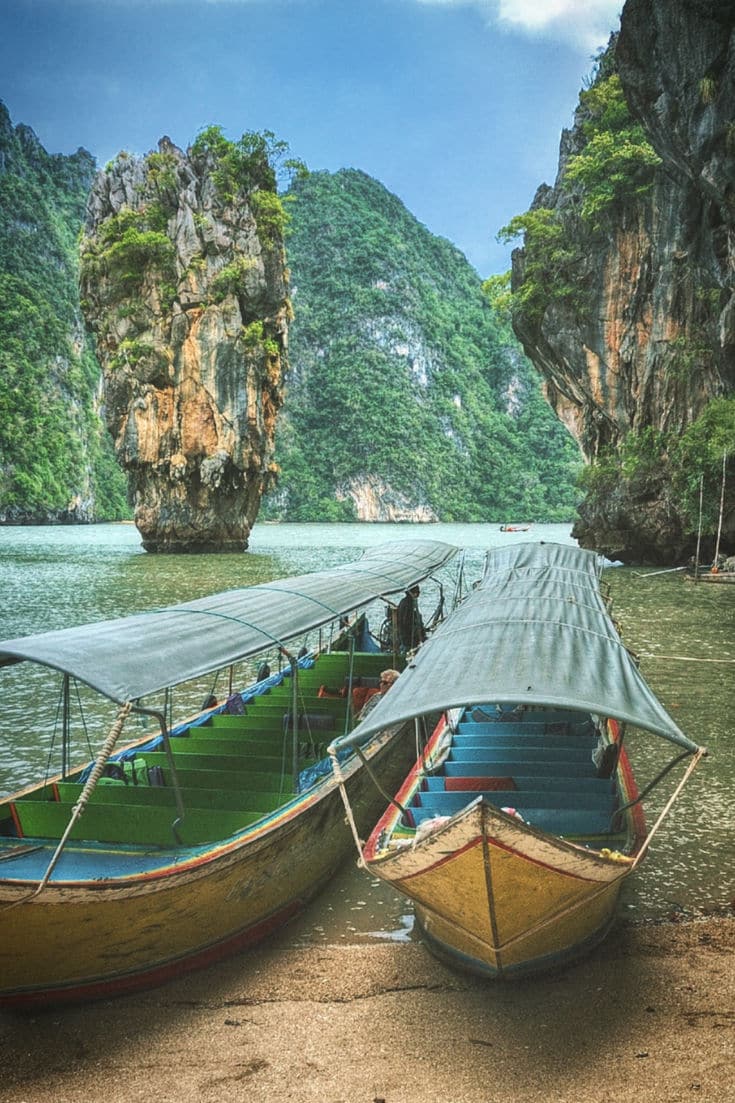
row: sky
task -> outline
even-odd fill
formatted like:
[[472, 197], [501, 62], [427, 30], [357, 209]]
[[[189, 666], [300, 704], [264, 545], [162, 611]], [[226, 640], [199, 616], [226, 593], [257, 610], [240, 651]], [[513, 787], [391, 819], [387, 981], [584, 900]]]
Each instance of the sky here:
[[431, 232], [451, 240], [484, 278], [508, 270], [511, 246], [497, 242], [498, 230], [529, 207], [538, 185], [555, 181], [561, 129], [571, 126], [579, 94], [593, 70], [595, 56], [618, 27], [622, 0], [2, 0], [0, 7], [0, 96], [15, 123], [31, 126], [47, 152], [68, 154], [83, 146], [103, 165], [122, 150], [146, 155], [165, 134], [184, 150], [202, 128], [217, 123], [233, 141], [246, 131], [272, 130], [311, 171], [359, 168], [393, 191]]

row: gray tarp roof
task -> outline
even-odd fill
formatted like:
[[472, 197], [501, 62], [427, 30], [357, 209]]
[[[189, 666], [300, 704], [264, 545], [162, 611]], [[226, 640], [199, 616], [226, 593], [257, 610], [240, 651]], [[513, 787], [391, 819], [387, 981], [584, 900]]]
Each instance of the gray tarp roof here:
[[522, 703], [570, 708], [612, 717], [652, 732], [695, 752], [698, 748], [681, 731], [644, 680], [622, 642], [609, 615], [599, 587], [600, 569], [596, 553], [570, 546], [540, 543], [524, 543], [490, 551], [482, 582], [421, 647], [414, 662], [354, 732], [334, 742], [340, 748], [361, 743], [376, 731], [420, 715], [481, 703]]
[[431, 540], [393, 541], [368, 550], [358, 561], [315, 573], [281, 579], [115, 620], [101, 622], [0, 642], [0, 665], [29, 659], [69, 674], [117, 703], [125, 703], [221, 668], [293, 638], [359, 608], [378, 597], [399, 592], [427, 577], [456, 554], [455, 546]]

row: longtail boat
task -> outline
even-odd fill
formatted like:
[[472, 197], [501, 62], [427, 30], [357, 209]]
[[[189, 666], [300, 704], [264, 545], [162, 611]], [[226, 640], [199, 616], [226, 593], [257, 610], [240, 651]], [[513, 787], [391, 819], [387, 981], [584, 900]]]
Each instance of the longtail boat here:
[[619, 635], [602, 592], [600, 563], [595, 553], [570, 546], [530, 543], [488, 552], [483, 580], [429, 638], [393, 689], [351, 733], [331, 742], [335, 773], [339, 777], [338, 754], [371, 738], [382, 727], [412, 721], [425, 748], [360, 851], [363, 866], [413, 901], [418, 930], [434, 954], [460, 968], [491, 978], [515, 978], [567, 964], [600, 942], [612, 926], [623, 881], [637, 868], [664, 813], [647, 833], [640, 797], [624, 742], [628, 724], [673, 743], [679, 752], [645, 793], [682, 759], [689, 764], [664, 810], [668, 809], [704, 751], [683, 734], [647, 685]]
[[[120, 708], [96, 758], [0, 800], [0, 1006], [20, 1007], [109, 996], [156, 984], [220, 958], [258, 940], [294, 915], [323, 887], [343, 861], [351, 845], [342, 802], [325, 749], [328, 740], [353, 724], [353, 690], [376, 684], [381, 667], [397, 665], [366, 638], [364, 617], [356, 616], [352, 630], [334, 632], [335, 646], [294, 654], [288, 642], [329, 624], [344, 628], [344, 618], [431, 575], [456, 553], [450, 545], [425, 540], [393, 542], [370, 551], [356, 562], [304, 576], [287, 578], [129, 617], [0, 642], [0, 664], [40, 663], [90, 687]], [[164, 713], [144, 706], [142, 699], [276, 647], [286, 659], [282, 671], [261, 677], [255, 684], [173, 727]], [[400, 726], [371, 738], [358, 754], [347, 752], [341, 766], [357, 821], [370, 825], [383, 801], [364, 768], [393, 789], [408, 770], [416, 748]], [[137, 711], [157, 719], [157, 731], [123, 745], [120, 737], [126, 718]]]

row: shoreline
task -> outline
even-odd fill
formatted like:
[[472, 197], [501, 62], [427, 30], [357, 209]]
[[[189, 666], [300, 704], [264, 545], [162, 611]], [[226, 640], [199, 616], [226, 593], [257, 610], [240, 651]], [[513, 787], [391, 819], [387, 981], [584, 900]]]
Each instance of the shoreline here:
[[0, 1011], [0, 1103], [79, 1103], [104, 1099], [108, 1103], [155, 1099], [161, 1103], [232, 1100], [301, 1103], [490, 1103], [671, 1103], [698, 1098], [713, 1103], [735, 1101], [735, 919], [729, 914], [670, 921], [619, 922], [603, 944], [576, 965], [542, 977], [503, 983], [483, 981], [442, 966], [418, 941], [336, 945], [298, 945], [288, 927], [258, 948], [149, 992], [94, 1004], [17, 1014]]

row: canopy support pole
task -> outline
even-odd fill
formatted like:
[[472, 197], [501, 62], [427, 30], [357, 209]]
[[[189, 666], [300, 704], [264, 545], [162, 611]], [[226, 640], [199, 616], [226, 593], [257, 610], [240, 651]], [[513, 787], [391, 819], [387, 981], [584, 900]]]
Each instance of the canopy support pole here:
[[135, 711], [155, 718], [159, 724], [167, 758], [177, 810], [177, 816], [172, 825], [174, 839], [177, 845], [183, 845], [178, 829], [185, 817], [185, 809], [173, 753], [170, 741], [170, 734], [165, 714], [157, 710], [144, 707], [140, 705], [132, 706]]
[[[298, 674], [298, 659], [281, 644], [279, 648], [279, 658], [282, 654], [290, 664], [292, 684], [291, 711], [292, 745], [292, 791], [297, 792], [299, 772], [299, 724], [298, 711], [299, 697]], [[285, 774], [285, 762], [281, 771]], [[285, 756], [285, 745], [283, 755]]]
[[708, 753], [706, 748], [700, 747], [690, 763], [685, 773], [654, 824], [633, 861], [631, 869], [635, 869], [646, 853], [652, 840], [689, 778], [701, 759]]
[[352, 698], [354, 679], [354, 668], [355, 646], [354, 636], [350, 633], [349, 640], [349, 662], [348, 673], [347, 696], [347, 707], [345, 713], [344, 735], [348, 732], [354, 724], [355, 718], [353, 711], [353, 702]]
[[722, 467], [721, 488], [717, 534], [715, 550], [713, 563], [715, 568], [718, 568], [718, 562], [724, 510], [726, 473], [727, 453], [726, 449], [723, 453]]
[[70, 756], [69, 752], [70, 742], [70, 676], [66, 672], [63, 677], [62, 720], [62, 760], [61, 773], [64, 780], [68, 777]]
[[701, 473], [699, 485], [699, 504], [698, 523], [694, 578], [695, 584], [698, 580], [701, 545], [703, 506], [703, 493], [704, 475]]

